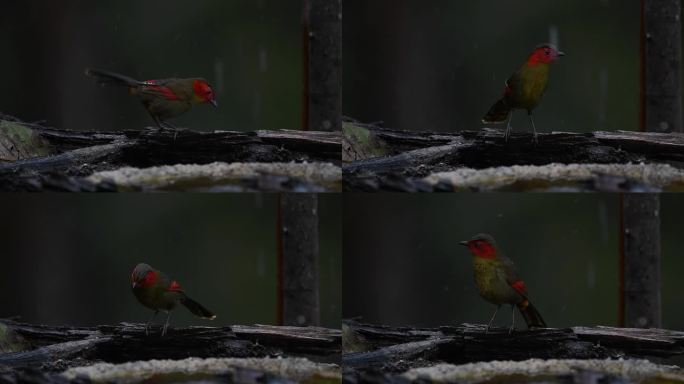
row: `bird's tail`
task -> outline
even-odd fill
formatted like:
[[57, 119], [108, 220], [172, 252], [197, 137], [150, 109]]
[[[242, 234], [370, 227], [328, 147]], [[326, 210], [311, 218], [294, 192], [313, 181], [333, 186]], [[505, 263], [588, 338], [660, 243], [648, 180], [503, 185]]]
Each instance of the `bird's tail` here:
[[216, 315], [197, 302], [193, 300], [186, 296], [180, 302], [191, 312], [195, 315], [201, 318], [212, 320], [216, 318]]
[[502, 123], [506, 121], [512, 109], [506, 103], [504, 98], [501, 98], [492, 106], [482, 120], [483, 123]]
[[517, 306], [524, 319], [529, 329], [534, 327], [539, 328], [546, 328], [547, 326], [541, 315], [529, 300], [525, 299], [525, 300], [518, 304]]
[[85, 69], [85, 75], [94, 78], [98, 84], [103, 85], [111, 85], [133, 87], [139, 86], [141, 82], [130, 77], [103, 70], [93, 69]]

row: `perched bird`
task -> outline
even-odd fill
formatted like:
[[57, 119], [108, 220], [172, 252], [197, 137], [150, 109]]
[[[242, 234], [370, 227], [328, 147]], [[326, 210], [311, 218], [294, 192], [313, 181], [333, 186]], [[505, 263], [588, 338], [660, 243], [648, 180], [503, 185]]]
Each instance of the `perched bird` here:
[[181, 288], [178, 282], [169, 278], [166, 274], [153, 268], [149, 264], [140, 263], [134, 269], [130, 277], [133, 293], [141, 304], [155, 311], [152, 317], [146, 325], [145, 331], [147, 335], [149, 326], [160, 310], [165, 311], [167, 315], [166, 321], [161, 335], [164, 336], [168, 328], [170, 313], [179, 302], [195, 315], [201, 318], [212, 320], [216, 318], [214, 314], [197, 302], [189, 298]]
[[524, 281], [519, 277], [511, 260], [505, 256], [497, 246], [492, 236], [485, 234], [478, 234], [470, 240], [460, 242], [460, 244], [468, 247], [473, 256], [472, 260], [473, 264], [475, 282], [480, 294], [483, 298], [498, 306], [487, 326], [486, 332], [489, 330], [501, 305], [506, 304], [511, 305], [513, 319], [509, 333], [514, 329], [515, 320], [514, 305], [518, 308], [528, 327], [546, 327], [545, 321], [529, 300], [526, 287]]
[[505, 133], [505, 140], [508, 140], [512, 128], [511, 123], [513, 109], [526, 109], [534, 132], [533, 141], [537, 144], [537, 134], [532, 113], [533, 109], [538, 105], [548, 85], [549, 71], [550, 64], [566, 53], [560, 52], [553, 44], [544, 44], [537, 47], [528, 58], [526, 62], [506, 81], [503, 95], [489, 110], [482, 120], [483, 123], [502, 123], [507, 120], [507, 127]]
[[127, 86], [130, 94], [138, 96], [148, 112], [160, 129], [166, 126], [173, 127], [165, 121], [189, 111], [195, 104], [211, 103], [214, 107], [218, 105], [212, 88], [205, 79], [199, 78], [151, 80], [141, 81], [122, 75], [102, 70], [92, 69], [86, 69], [85, 74], [93, 78], [101, 85]]

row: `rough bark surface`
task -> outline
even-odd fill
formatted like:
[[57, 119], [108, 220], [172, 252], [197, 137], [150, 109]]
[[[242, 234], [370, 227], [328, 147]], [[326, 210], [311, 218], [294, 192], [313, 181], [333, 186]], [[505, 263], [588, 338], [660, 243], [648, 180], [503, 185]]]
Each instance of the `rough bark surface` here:
[[[642, 163], [660, 166], [664, 164], [677, 169], [684, 169], [684, 135], [637, 132], [597, 132], [585, 134], [561, 133], [539, 134], [539, 145], [533, 144], [531, 134], [514, 132], [508, 143], [503, 140], [502, 130], [484, 129], [476, 132], [442, 133], [397, 131], [374, 126], [348, 122], [344, 124], [343, 153], [343, 171], [344, 187], [346, 191], [365, 191], [382, 190], [405, 191], [434, 191], [459, 189], [458, 186], [426, 183], [423, 179], [435, 174], [453, 172], [463, 169], [481, 170], [499, 168], [508, 168], [505, 173], [507, 178], [517, 178], [516, 172], [523, 166], [578, 165], [638, 165]], [[669, 186], [650, 186], [642, 180], [627, 180], [623, 183], [618, 182], [608, 184], [625, 184], [609, 190], [614, 191], [629, 191], [632, 186], [656, 191]], [[554, 187], [574, 187], [562, 178], [555, 183], [547, 178], [541, 186]], [[478, 186], [470, 184], [467, 188], [488, 190], [489, 185]], [[602, 191], [604, 179], [592, 186]], [[618, 179], [622, 177], [620, 173], [605, 176]], [[679, 186], [676, 177], [673, 181], [674, 189]], [[585, 188], [582, 183], [577, 188]]]
[[643, 358], [649, 356], [670, 356], [684, 354], [684, 332], [659, 329], [645, 329], [602, 327], [578, 327], [559, 329], [516, 330], [509, 335], [507, 328], [492, 329], [485, 335], [485, 325], [466, 324], [429, 329], [402, 327], [392, 327], [364, 324], [346, 320], [343, 324], [343, 365], [353, 370], [378, 372], [400, 372], [417, 366], [430, 366], [436, 363], [464, 364], [481, 361], [502, 360], [520, 361], [532, 358], [547, 359], [598, 359], [628, 357], [633, 358]]
[[307, 77], [306, 82], [307, 93], [305, 99], [307, 114], [307, 126], [309, 130], [330, 131], [340, 131], [342, 118], [341, 86], [342, 82], [342, 0], [304, 0], [304, 20], [305, 57], [307, 69], [305, 74]]
[[654, 132], [684, 132], [682, 118], [681, 61], [682, 57], [681, 20], [681, 0], [642, 0], [642, 44], [644, 87], [644, 130]]
[[657, 328], [661, 326], [661, 300], [660, 289], [661, 285], [660, 240], [660, 196], [655, 194], [627, 194], [622, 197], [622, 231], [621, 235], [624, 265], [624, 281], [623, 288], [625, 324], [627, 327], [650, 328]]
[[343, 363], [356, 368], [379, 366], [403, 360], [441, 361], [458, 364], [480, 361], [499, 360], [523, 360], [531, 358], [556, 359], [577, 359], [621, 357], [670, 356], [684, 354], [684, 332], [656, 329], [616, 328], [610, 327], [576, 327], [563, 329], [549, 328], [530, 330], [516, 330], [509, 335], [508, 328], [490, 329], [489, 333], [485, 334], [485, 325], [473, 324], [426, 329], [405, 327], [391, 327], [344, 321], [343, 326]]
[[36, 374], [36, 382], [55, 382], [53, 374], [72, 367], [83, 367], [98, 363], [118, 364], [150, 360], [176, 360], [190, 357], [203, 358], [263, 358], [276, 356], [291, 357], [304, 357], [315, 362], [326, 362], [339, 363], [341, 351], [341, 334], [339, 330], [313, 327], [283, 327], [259, 325], [251, 326], [170, 328], [165, 336], [161, 337], [159, 327], [152, 328], [149, 336], [145, 335], [145, 325], [128, 323], [90, 327], [47, 326], [26, 324], [8, 320], [0, 320], [0, 378], [24, 381]]
[[[150, 129], [139, 131], [111, 132], [87, 132], [60, 130], [33, 125], [29, 125], [32, 132], [48, 143], [50, 155], [0, 163], [0, 190], [23, 191], [61, 190], [72, 191], [117, 190], [117, 185], [107, 184], [94, 185], [84, 178], [96, 172], [115, 170], [121, 168], [143, 168], [182, 164], [207, 165], [215, 162], [234, 163], [255, 163], [340, 164], [341, 134], [330, 132], [275, 131], [259, 131], [246, 133], [221, 131], [206, 133], [183, 130], [178, 131]], [[265, 184], [277, 191], [304, 190], [315, 192], [331, 190], [329, 185], [323, 186], [305, 182], [296, 178], [295, 174], [269, 174], [264, 172], [230, 181], [245, 189], [256, 188]], [[147, 188], [142, 185], [141, 190], [156, 189], [156, 185], [152, 184]], [[188, 190], [193, 190], [194, 183], [189, 183]], [[200, 183], [203, 190], [207, 185]]]
[[283, 283], [282, 291], [283, 309], [283, 324], [295, 326], [316, 325], [320, 324], [319, 283], [318, 209], [317, 196], [313, 194], [293, 194], [287, 193], [281, 195], [280, 204], [282, 219], [282, 225], [280, 229], [282, 238], [282, 255], [283, 269], [282, 273]]

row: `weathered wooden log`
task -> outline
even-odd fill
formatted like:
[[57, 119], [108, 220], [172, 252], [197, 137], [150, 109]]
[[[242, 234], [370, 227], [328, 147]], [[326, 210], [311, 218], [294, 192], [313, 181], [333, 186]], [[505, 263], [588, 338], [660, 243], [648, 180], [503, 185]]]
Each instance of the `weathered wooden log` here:
[[[369, 171], [374, 172], [385, 172], [418, 165], [430, 165], [436, 162], [444, 162], [448, 165], [479, 169], [497, 166], [524, 165], [540, 165], [554, 163], [621, 163], [646, 161], [653, 162], [667, 162], [684, 167], [684, 134], [675, 134], [619, 131], [615, 132], [572, 133], [563, 132], [539, 133], [539, 144], [533, 144], [531, 133], [514, 132], [507, 143], [504, 139], [502, 130], [486, 128], [478, 131], [463, 131], [455, 133], [440, 133], [399, 131], [373, 126], [344, 123], [345, 170], [351, 172]], [[440, 148], [431, 150], [426, 157], [426, 150], [433, 148]], [[384, 152], [382, 157], [377, 155]]]
[[684, 354], [684, 332], [659, 329], [616, 328], [610, 327], [575, 327], [564, 329], [549, 328], [532, 330], [516, 330], [509, 334], [507, 329], [492, 329], [486, 334], [484, 325], [463, 324], [459, 326], [448, 326], [432, 329], [397, 328], [357, 323], [353, 321], [344, 321], [343, 326], [343, 364], [347, 367], [358, 369], [376, 368], [405, 370], [409, 366], [424, 365], [428, 362], [445, 362], [456, 364], [495, 360], [511, 360], [518, 361], [532, 358], [549, 359], [595, 359], [627, 357], [632, 358], [642, 358], [650, 356], [670, 356]]
[[113, 363], [155, 359], [180, 359], [188, 357], [260, 357], [280, 355], [306, 357], [316, 361], [339, 362], [341, 350], [341, 334], [339, 330], [316, 327], [282, 327], [262, 325], [250, 326], [170, 328], [165, 336], [161, 338], [159, 329], [153, 328], [146, 336], [144, 324], [123, 323], [118, 325], [104, 325], [96, 327], [75, 327], [31, 325], [8, 320], [0, 320], [0, 365], [17, 368], [41, 365], [47, 370], [59, 369], [69, 362], [78, 361], [80, 366], [84, 363], [98, 361]]
[[[636, 132], [597, 132], [584, 134], [562, 133], [540, 134], [539, 145], [532, 143], [531, 134], [515, 132], [508, 142], [504, 141], [502, 131], [486, 128], [476, 132], [466, 131], [454, 133], [408, 132], [355, 123], [344, 123], [343, 166], [344, 189], [348, 191], [369, 191], [386, 190], [416, 192], [448, 191], [465, 189], [490, 190], [518, 188], [541, 189], [566, 188], [575, 190], [642, 191], [678, 190], [684, 183], [684, 135]], [[468, 181], [460, 181], [448, 176], [445, 184], [434, 180], [435, 175], [470, 170], [474, 172], [499, 170], [492, 179], [484, 180], [482, 184], [473, 183], [473, 177]], [[653, 167], [649, 170], [664, 170], [665, 183], [653, 184], [653, 179], [658, 177], [658, 172], [647, 172], [634, 178], [632, 169], [643, 164]], [[569, 177], [566, 171], [554, 172], [559, 167], [572, 167], [578, 171]], [[529, 174], [530, 167], [539, 167], [539, 177]], [[669, 173], [666, 166], [675, 171]]]
[[[68, 191], [153, 190], [166, 188], [153, 183], [141, 186], [119, 185], [109, 183], [95, 184], [84, 178], [98, 172], [129, 168], [143, 169], [182, 164], [203, 166], [214, 162], [261, 164], [286, 163], [305, 164], [304, 168], [310, 168], [318, 164], [331, 164], [337, 166], [341, 163], [341, 134], [333, 132], [274, 131], [238, 132], [221, 131], [204, 133], [185, 130], [161, 130], [150, 128], [140, 131], [106, 132], [89, 132], [62, 130], [13, 121], [14, 132], [17, 124], [23, 124], [24, 133], [13, 135], [12, 144], [2, 145], [9, 156], [18, 156], [19, 160], [0, 163], [0, 190], [19, 191], [64, 190]], [[220, 175], [216, 178], [222, 191], [224, 186], [238, 184], [236, 191], [258, 190], [264, 184], [266, 191], [285, 191], [298, 190], [314, 192], [331, 191], [341, 187], [341, 171], [337, 183], [318, 184], [315, 180], [301, 180], [296, 174], [310, 171], [296, 169], [291, 171], [269, 173], [267, 167], [262, 167], [257, 176]], [[198, 167], [198, 176], [194, 178], [186, 172], [181, 177], [180, 182], [174, 182], [175, 175], [165, 176], [166, 181], [171, 180], [171, 184], [185, 186], [190, 190], [211, 190], [211, 185], [207, 186], [207, 181], [214, 181], [202, 173], [212, 172]], [[31, 154], [35, 152], [24, 150], [11, 152], [10, 148], [30, 147], [35, 139], [30, 143], [21, 143], [21, 137], [40, 137], [42, 157], [21, 158], [22, 154]], [[147, 179], [153, 181], [160, 173], [155, 169]]]

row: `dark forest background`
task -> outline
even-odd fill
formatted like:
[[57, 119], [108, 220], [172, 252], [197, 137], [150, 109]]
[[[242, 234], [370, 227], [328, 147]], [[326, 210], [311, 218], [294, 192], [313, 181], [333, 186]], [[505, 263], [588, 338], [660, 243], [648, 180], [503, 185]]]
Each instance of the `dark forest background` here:
[[[531, 299], [550, 327], [602, 325], [616, 326], [618, 321], [619, 194], [466, 194], [447, 195], [344, 194], [343, 317], [348, 318], [360, 316], [367, 322], [400, 326], [427, 326], [456, 325], [464, 322], [487, 323], [496, 307], [480, 297], [474, 284], [470, 252], [458, 243], [482, 232], [493, 234], [501, 248], [515, 263], [528, 288]], [[681, 218], [684, 213], [684, 197], [674, 194], [661, 197], [662, 273], [663, 328], [684, 329], [684, 298], [679, 285], [684, 267], [684, 246], [681, 242]], [[502, 308], [495, 323], [503, 327], [510, 323], [510, 308]], [[525, 328], [522, 318], [516, 312], [518, 328]]]
[[[636, 130], [638, 126], [640, 4], [638, 0], [527, 0], [523, 1], [473, 0], [456, 1], [448, 0], [345, 0], [343, 25], [344, 75], [344, 114], [366, 122], [384, 121], [387, 127], [408, 130], [451, 131], [480, 129], [482, 116], [503, 92], [504, 82], [525, 60], [539, 43], [554, 42], [568, 55], [552, 66], [548, 91], [535, 113], [536, 127], [541, 132], [560, 131], [583, 132], [598, 130]], [[513, 119], [514, 130], [529, 130], [525, 112], [517, 112]]]
[[82, 0], [51, 1], [47, 0], [5, 1], [0, 14], [0, 47], [4, 55], [0, 65], [4, 93], [0, 94], [0, 111], [28, 121], [45, 120], [50, 126], [80, 130], [107, 130], [136, 129], [153, 124], [143, 107], [123, 89], [102, 89], [83, 74], [86, 67], [100, 68], [125, 74], [140, 80], [174, 77], [204, 77], [216, 88], [219, 109], [204, 104], [171, 122], [178, 126], [201, 130], [300, 129], [302, 95], [301, 0], [195, 0], [96, 1]]
[[[539, 131], [633, 130], [637, 128], [639, 64], [639, 2], [635, 0], [528, 0], [521, 2], [490, 0], [430, 0], [345, 0], [343, 11], [343, 114], [368, 122], [383, 121], [387, 127], [415, 130], [452, 131], [480, 128], [481, 117], [502, 92], [504, 80], [516, 70], [538, 43], [553, 41], [568, 55], [552, 68], [550, 87], [535, 115]], [[87, 66], [121, 72], [140, 79], [203, 76], [217, 88], [219, 109], [204, 104], [173, 122], [199, 130], [296, 129], [300, 127], [302, 84], [301, 0], [197, 0], [96, 1], [78, 0], [60, 1], [28, 0], [4, 4], [0, 19], [0, 46], [4, 53], [0, 66], [5, 91], [0, 96], [0, 111], [27, 120], [46, 120], [49, 125], [74, 129], [135, 129], [152, 123], [144, 110], [121, 89], [102, 89], [82, 75]], [[530, 128], [522, 112], [514, 116], [514, 128], [521, 130]]]
[[[177, 308], [172, 315], [172, 326], [197, 325], [276, 324], [276, 231], [277, 195], [227, 195], [172, 194], [168, 195], [77, 196], [59, 195], [46, 196], [3, 195], [0, 208], [5, 218], [0, 225], [3, 241], [0, 274], [0, 317], [21, 316], [21, 320], [34, 323], [89, 325], [147, 321], [153, 312], [138, 303], [132, 293], [129, 281], [130, 273], [137, 263], [146, 262], [177, 280], [189, 295], [216, 313], [219, 317], [212, 322], [194, 318], [184, 307]], [[341, 310], [341, 195], [319, 195], [321, 318], [323, 326], [339, 327]], [[161, 314], [156, 321], [164, 321]]]

